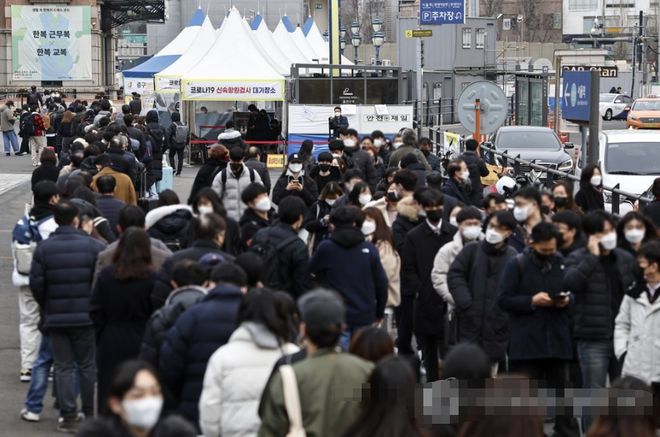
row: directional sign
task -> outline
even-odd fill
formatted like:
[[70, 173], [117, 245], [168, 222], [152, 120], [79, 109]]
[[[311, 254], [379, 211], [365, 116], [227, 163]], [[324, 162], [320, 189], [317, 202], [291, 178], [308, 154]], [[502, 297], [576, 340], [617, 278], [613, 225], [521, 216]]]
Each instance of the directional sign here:
[[478, 98], [480, 101], [481, 112], [480, 121], [480, 133], [485, 134], [494, 132], [503, 124], [506, 119], [508, 106], [506, 97], [503, 91], [497, 84], [487, 81], [477, 81], [467, 86], [461, 93], [457, 106], [459, 120], [465, 129], [471, 132], [476, 132], [476, 122], [475, 103]]
[[562, 88], [563, 94], [561, 102], [562, 118], [573, 121], [589, 122], [590, 118], [591, 82], [591, 71], [577, 72], [565, 71], [563, 75], [563, 84]]
[[405, 37], [410, 38], [421, 38], [432, 37], [432, 30], [430, 29], [412, 29], [410, 30], [406, 30], [405, 33]]
[[421, 25], [463, 24], [465, 21], [465, 0], [420, 0], [420, 11], [419, 16]]
[[618, 66], [593, 66], [563, 65], [562, 68], [562, 73], [566, 71], [599, 71], [600, 77], [607, 78], [611, 78], [618, 77]]

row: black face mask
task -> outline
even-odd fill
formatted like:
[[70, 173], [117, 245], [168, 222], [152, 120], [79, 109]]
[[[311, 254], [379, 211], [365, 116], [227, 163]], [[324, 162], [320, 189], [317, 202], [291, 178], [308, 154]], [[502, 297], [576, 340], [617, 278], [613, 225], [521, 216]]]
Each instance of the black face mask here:
[[421, 151], [424, 155], [424, 156], [428, 157], [430, 153], [430, 151], [425, 149], [420, 149]]
[[229, 164], [231, 171], [235, 174], [240, 173], [240, 172], [242, 169], [242, 163], [231, 163]]
[[387, 195], [387, 199], [392, 202], [398, 202], [400, 199], [400, 197], [398, 193], [396, 192], [388, 192]]
[[534, 254], [538, 261], [542, 263], [545, 263], [550, 261], [554, 255], [555, 254], [545, 255], [547, 254], [542, 254], [538, 252], [534, 251]]
[[567, 206], [568, 202], [568, 198], [563, 196], [559, 196], [554, 198], [554, 201], [556, 208], [563, 208]]
[[550, 210], [548, 206], [542, 205], [540, 209], [542, 214], [545, 215], [549, 215], [551, 211]]
[[440, 210], [436, 210], [426, 211], [426, 216], [428, 220], [432, 223], [439, 223], [442, 218], [443, 214], [443, 210], [441, 208]]
[[322, 172], [326, 172], [330, 170], [331, 166], [331, 164], [319, 164], [319, 168]]

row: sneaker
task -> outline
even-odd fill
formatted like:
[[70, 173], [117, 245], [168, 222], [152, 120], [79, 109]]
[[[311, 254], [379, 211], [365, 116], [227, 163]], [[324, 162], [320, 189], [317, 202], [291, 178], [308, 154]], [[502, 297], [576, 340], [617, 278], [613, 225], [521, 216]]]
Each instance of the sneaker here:
[[31, 381], [31, 369], [22, 369], [20, 373], [20, 382], [22, 382], [26, 383]]
[[29, 422], [39, 422], [40, 420], [40, 415], [36, 413], [30, 412], [25, 408], [21, 410], [21, 418], [26, 421]]
[[22, 152], [18, 152], [20, 153], [15, 153], [15, 156], [23, 156], [26, 154]]
[[[70, 419], [70, 421], [77, 422], [81, 422], [85, 420], [86, 416], [84, 413], [80, 412], [78, 412], [76, 417], [72, 419]], [[58, 424], [62, 424], [65, 420], [63, 417], [59, 417], [58, 420]]]
[[77, 419], [64, 419], [60, 422], [58, 421], [57, 431], [65, 433], [73, 434], [77, 433], [79, 425], [79, 421]]
[[12, 155], [9, 153], [5, 153], [5, 157], [6, 156], [8, 157]]

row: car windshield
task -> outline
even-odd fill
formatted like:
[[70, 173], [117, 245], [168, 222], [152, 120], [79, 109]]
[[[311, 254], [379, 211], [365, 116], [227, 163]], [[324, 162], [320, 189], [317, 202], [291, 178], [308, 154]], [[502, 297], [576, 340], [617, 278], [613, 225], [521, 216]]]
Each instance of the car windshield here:
[[616, 95], [614, 94], [600, 94], [600, 102], [605, 103], [607, 103], [612, 102], [612, 101]]
[[549, 149], [556, 150], [560, 149], [560, 143], [554, 133], [550, 131], [515, 130], [498, 133], [496, 142], [499, 149]]
[[606, 154], [606, 164], [605, 169], [608, 174], [635, 175], [660, 175], [660, 142], [627, 142], [623, 143], [611, 143], [607, 145]]
[[660, 100], [649, 100], [645, 101], [636, 101], [631, 109], [634, 111], [660, 111]]

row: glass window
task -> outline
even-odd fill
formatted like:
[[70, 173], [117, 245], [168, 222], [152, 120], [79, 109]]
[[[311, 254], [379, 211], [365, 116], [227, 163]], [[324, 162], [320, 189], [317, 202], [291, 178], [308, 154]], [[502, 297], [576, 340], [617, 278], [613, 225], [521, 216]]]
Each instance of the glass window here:
[[595, 17], [583, 17], [583, 33], [586, 34], [590, 34], [594, 24]]
[[543, 98], [543, 83], [539, 81], [530, 81], [530, 121], [529, 125], [534, 126], [543, 126], [543, 114], [544, 106], [546, 103]]
[[633, 106], [631, 110], [638, 111], [660, 111], [660, 100], [647, 100], [645, 101], [636, 101]]
[[568, 5], [569, 11], [585, 11], [594, 10], [598, 8], [598, 0], [569, 0]]
[[484, 49], [485, 45], [486, 34], [486, 30], [484, 29], [478, 29], [476, 30], [475, 41], [475, 48], [478, 49]]
[[549, 149], [556, 150], [560, 149], [561, 144], [555, 134], [551, 131], [521, 130], [513, 130], [509, 131], [499, 132], [497, 140], [497, 149]]
[[468, 28], [463, 28], [462, 33], [462, 48], [465, 49], [470, 49], [472, 46], [472, 29]]
[[610, 174], [635, 175], [660, 175], [660, 142], [627, 142], [625, 143], [611, 143], [607, 145], [605, 160], [606, 162], [605, 170]]
[[605, 93], [604, 94], [600, 94], [600, 97], [599, 101], [605, 103], [610, 103], [614, 97], [615, 95], [616, 94]]

